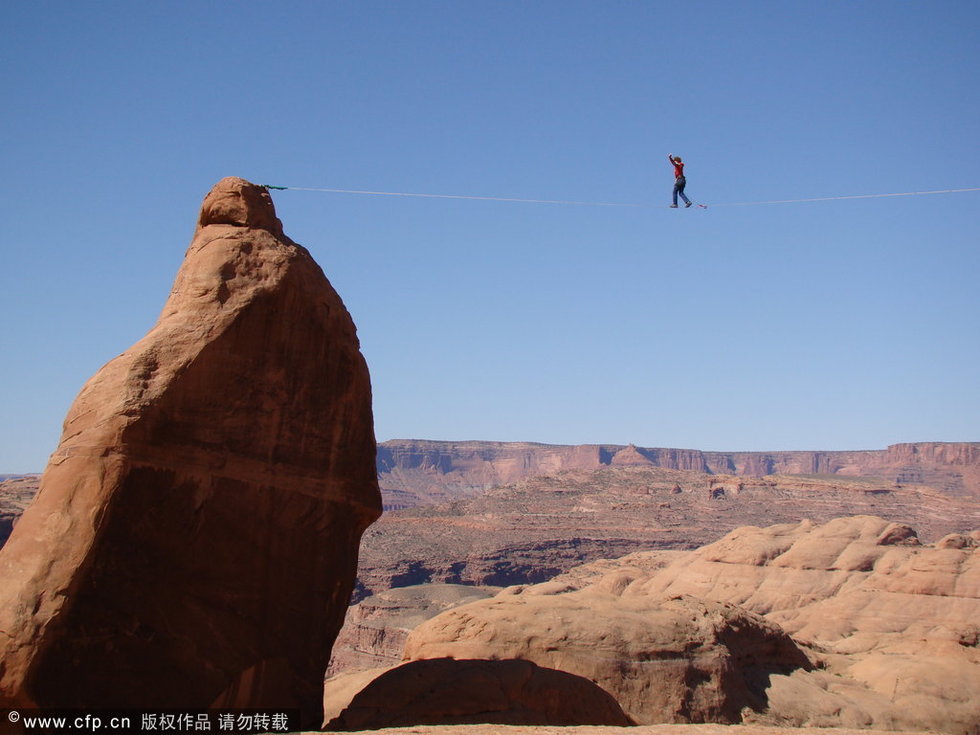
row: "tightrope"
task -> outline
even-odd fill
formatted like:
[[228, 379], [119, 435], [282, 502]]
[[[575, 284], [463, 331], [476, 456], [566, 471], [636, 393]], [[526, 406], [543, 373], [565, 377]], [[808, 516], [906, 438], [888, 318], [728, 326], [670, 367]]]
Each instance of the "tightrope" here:
[[[452, 194], [443, 194], [342, 189], [336, 188], [281, 186], [263, 185], [265, 189], [316, 192], [342, 194], [418, 198], [489, 201], [501, 202], [576, 206], [635, 208], [652, 209], [673, 208], [667, 205], [597, 201], [536, 199]], [[834, 196], [793, 199], [719, 203], [710, 205], [712, 207], [724, 207], [832, 201], [947, 194], [980, 191], [980, 187], [954, 189]], [[698, 208], [708, 209], [708, 205], [697, 203]]]
[[526, 199], [521, 198], [444, 194], [395, 192], [362, 190], [352, 190], [332, 188], [297, 187], [285, 187], [264, 185], [268, 189], [305, 191], [361, 195], [424, 198], [491, 201], [519, 203], [613, 207], [653, 208], [654, 205], [636, 203], [594, 202], [567, 200]]
[[737, 202], [713, 204], [712, 206], [748, 206], [768, 204], [775, 204], [845, 200], [912, 196], [945, 194], [980, 191], [980, 187], [970, 188], [892, 193], [868, 194], [810, 198], [779, 200]]

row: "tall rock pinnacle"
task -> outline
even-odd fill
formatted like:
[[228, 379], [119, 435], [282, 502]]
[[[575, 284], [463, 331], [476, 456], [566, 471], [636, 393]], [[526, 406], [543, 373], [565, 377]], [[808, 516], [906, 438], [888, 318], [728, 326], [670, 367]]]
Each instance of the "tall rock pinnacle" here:
[[194, 237], [159, 320], [147, 335], [89, 379], [67, 414], [61, 440], [42, 478], [40, 491], [0, 553], [0, 706], [196, 709], [211, 707], [302, 707], [304, 726], [319, 726], [322, 677], [353, 586], [360, 535], [380, 514], [369, 376], [348, 311], [308, 252], [285, 237], [267, 191], [239, 178], [225, 178], [205, 197]]

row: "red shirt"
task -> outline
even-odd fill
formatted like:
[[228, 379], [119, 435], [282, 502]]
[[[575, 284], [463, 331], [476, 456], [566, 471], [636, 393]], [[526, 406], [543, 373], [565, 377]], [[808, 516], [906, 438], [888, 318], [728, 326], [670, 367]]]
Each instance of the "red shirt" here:
[[684, 163], [682, 162], [672, 161], [674, 169], [675, 178], [678, 178], [684, 175], [683, 171], [684, 167]]

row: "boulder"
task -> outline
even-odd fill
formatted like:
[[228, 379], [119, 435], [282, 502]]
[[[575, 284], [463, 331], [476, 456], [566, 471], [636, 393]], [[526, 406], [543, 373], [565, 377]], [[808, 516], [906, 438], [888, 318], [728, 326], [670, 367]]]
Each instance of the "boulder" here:
[[769, 675], [810, 667], [807, 657], [778, 626], [735, 606], [680, 597], [662, 599], [627, 595], [621, 579], [575, 591], [559, 583], [504, 590], [497, 597], [453, 609], [419, 626], [407, 639], [405, 659], [416, 660], [439, 657], [521, 659], [590, 679], [614, 696], [628, 716], [640, 724], [671, 722], [740, 722], [743, 708], [765, 709], [764, 687]]
[[343, 711], [325, 725], [326, 730], [373, 730], [378, 728], [423, 725], [480, 724], [573, 726], [578, 725], [628, 726], [634, 724], [611, 696], [591, 681], [565, 672], [540, 667], [526, 660], [457, 660], [443, 659], [415, 661], [387, 670], [356, 694]]
[[61, 439], [42, 478], [40, 490], [0, 554], [0, 706], [198, 709], [211, 706], [301, 708], [304, 723], [321, 724], [321, 679], [353, 586], [360, 535], [380, 513], [369, 377], [350, 314], [308, 251], [285, 236], [267, 191], [240, 178], [221, 180], [203, 201], [197, 229], [159, 320], [144, 338], [109, 363], [86, 383], [67, 414]]

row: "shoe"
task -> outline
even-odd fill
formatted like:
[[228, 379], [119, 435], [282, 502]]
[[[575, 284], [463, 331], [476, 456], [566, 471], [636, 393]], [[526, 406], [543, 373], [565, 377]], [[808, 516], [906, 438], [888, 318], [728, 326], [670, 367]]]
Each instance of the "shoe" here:
[[685, 208], [690, 208], [688, 207], [692, 206], [693, 202], [688, 202], [685, 204]]
[[669, 205], [669, 208], [678, 208], [678, 205], [676, 204], [673, 204]]

